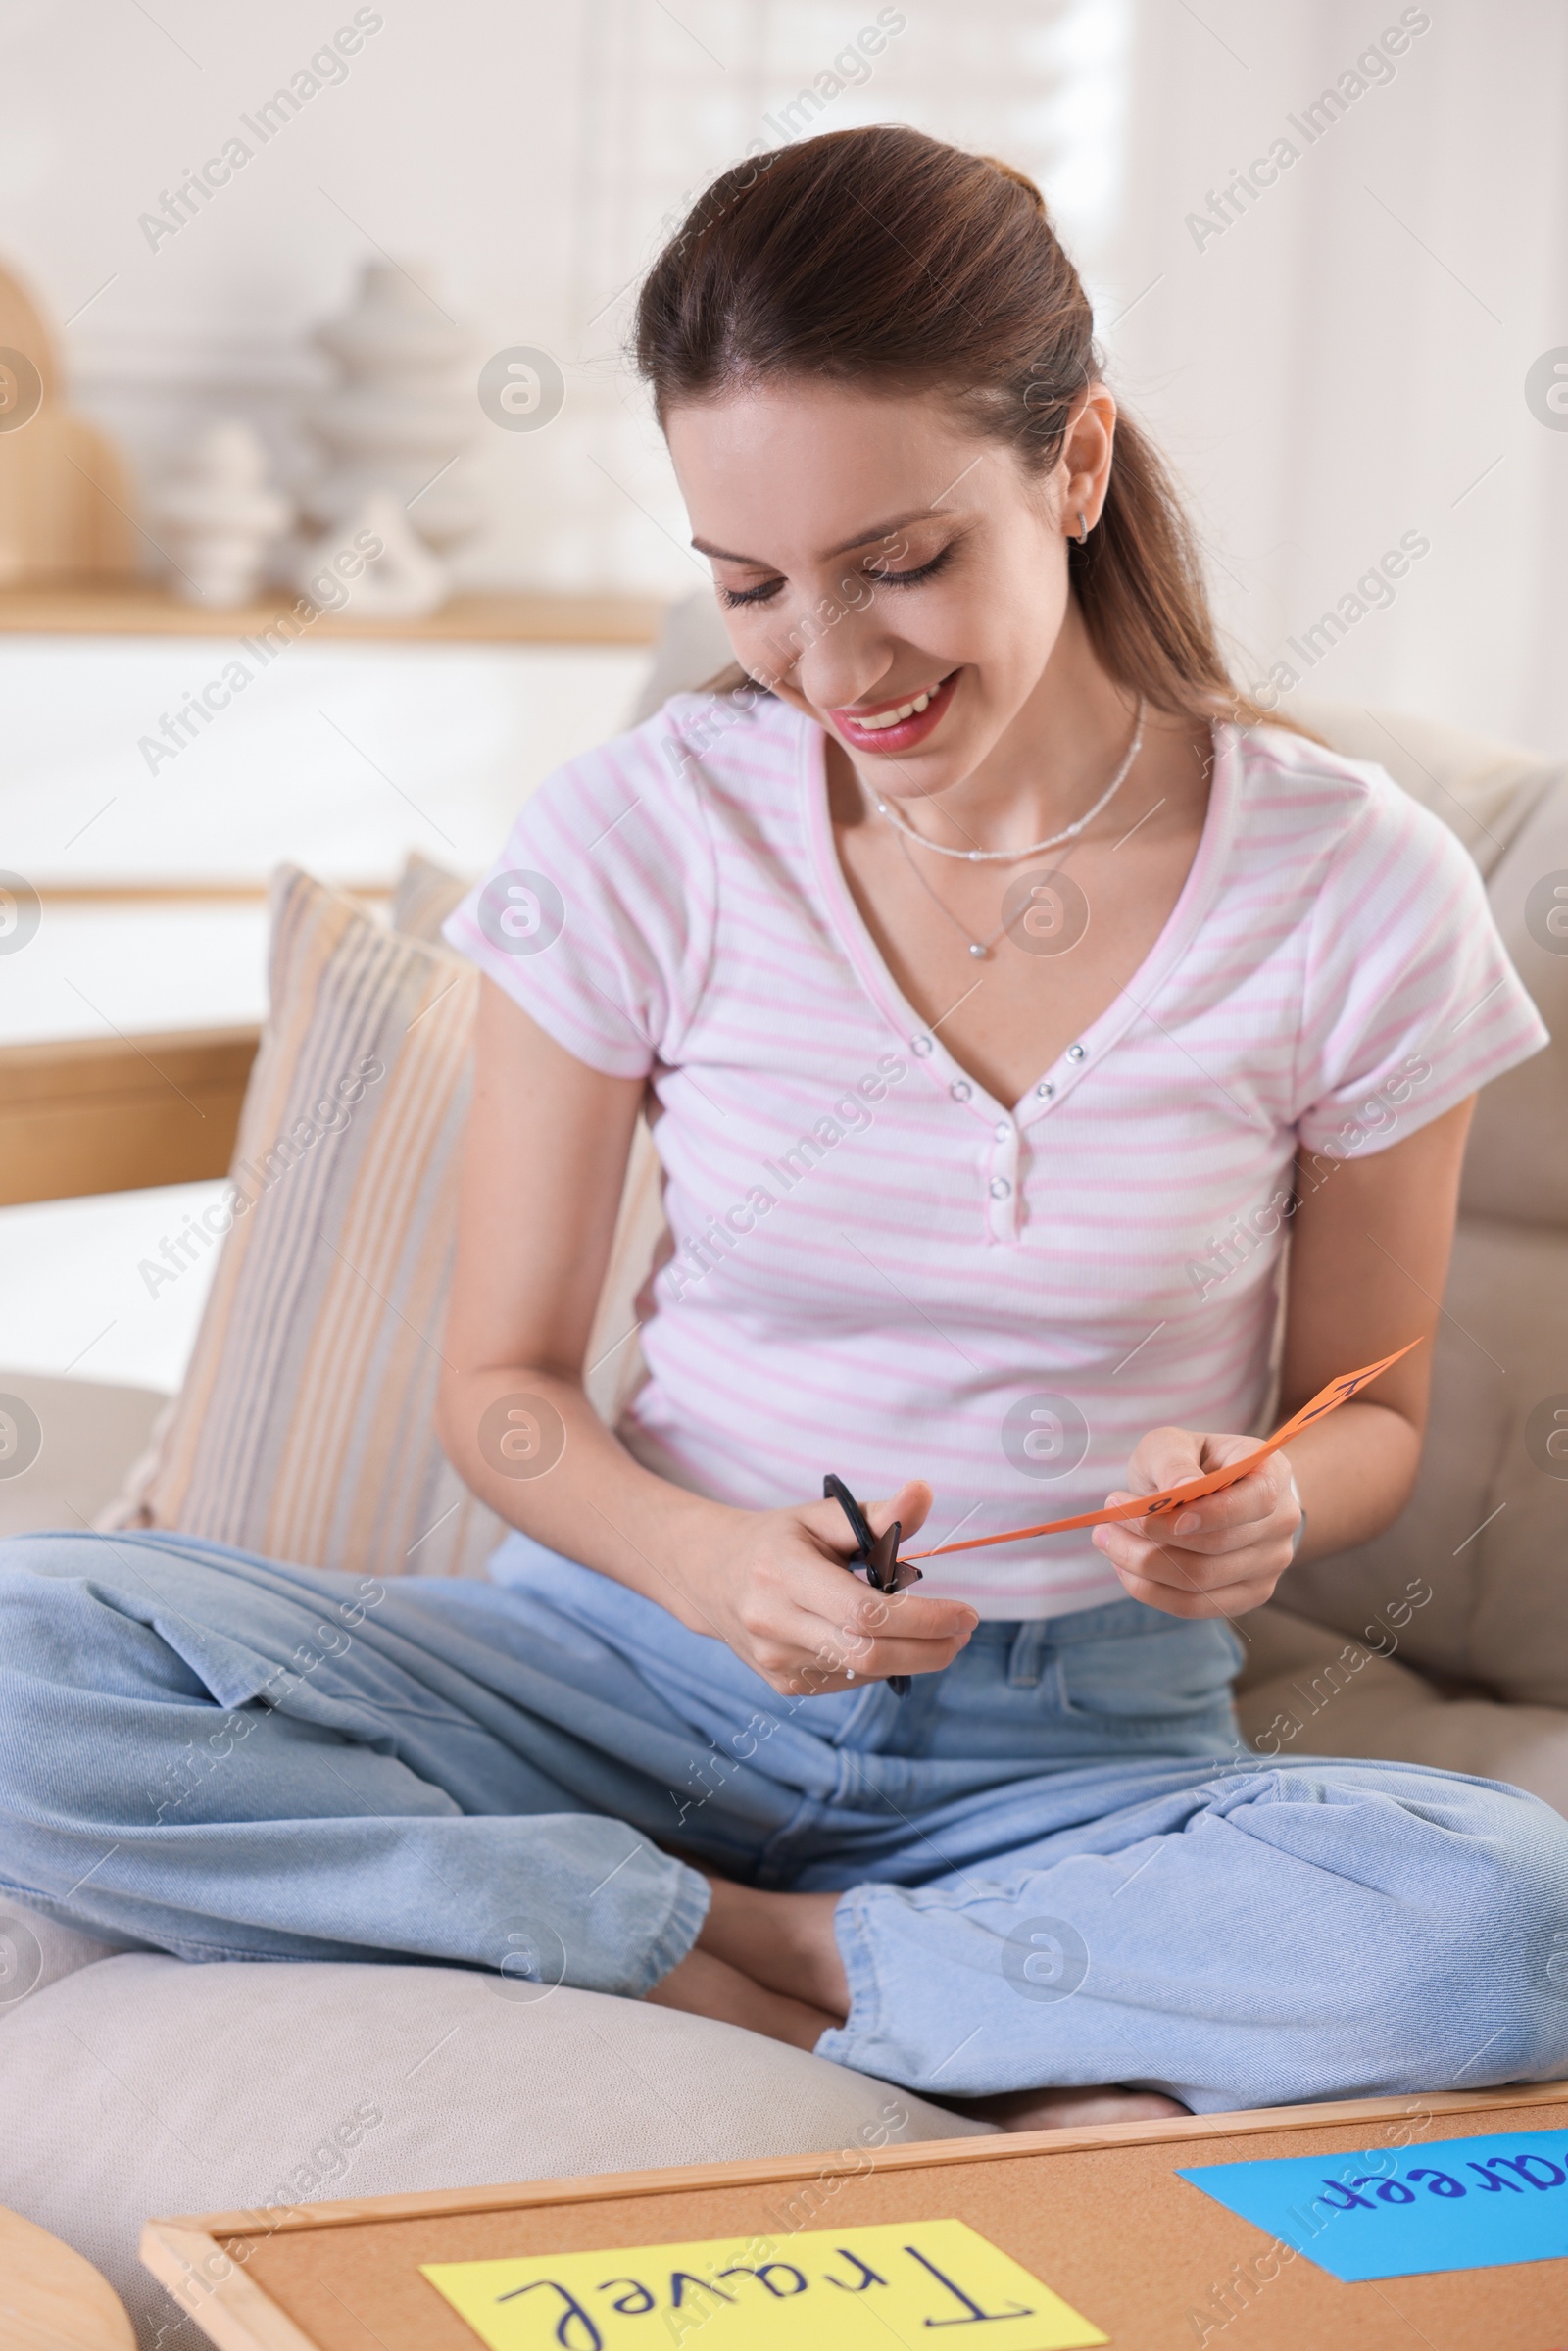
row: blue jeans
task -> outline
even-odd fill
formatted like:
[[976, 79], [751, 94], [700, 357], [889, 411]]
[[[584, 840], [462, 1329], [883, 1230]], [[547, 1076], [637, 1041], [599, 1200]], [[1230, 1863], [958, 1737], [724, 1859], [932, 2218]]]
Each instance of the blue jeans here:
[[1499, 1784], [1400, 1764], [1260, 1759], [1239, 1743], [1228, 1692], [1241, 1645], [1223, 1622], [1185, 1623], [1128, 1602], [1043, 1623], [983, 1624], [956, 1663], [898, 1701], [883, 1684], [808, 1699], [782, 1698], [724, 1647], [601, 1576], [514, 1536], [496, 1557], [496, 1582], [367, 1581], [278, 1564], [177, 1536], [54, 1534], [0, 1543], [0, 1880], [22, 1900], [112, 1939], [196, 1958], [419, 1959], [471, 1965], [638, 1996], [690, 1949], [707, 1910], [707, 1882], [665, 1843], [761, 1887], [843, 1890], [835, 1919], [853, 2005], [818, 2052], [938, 2098], [1036, 2085], [1123, 2082], [1162, 2089], [1200, 2111], [1355, 2093], [1469, 2086], [1568, 2073], [1568, 2004], [1544, 1965], [1568, 1918], [1568, 1825], [1537, 1799]]

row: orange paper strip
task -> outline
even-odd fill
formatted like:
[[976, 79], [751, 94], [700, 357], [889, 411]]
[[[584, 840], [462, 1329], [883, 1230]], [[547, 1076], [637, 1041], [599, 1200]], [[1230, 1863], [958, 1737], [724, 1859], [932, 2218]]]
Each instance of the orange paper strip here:
[[1115, 1506], [1008, 1532], [951, 1543], [923, 1552], [901, 1554], [905, 1561], [915, 1562], [958, 1552], [1132, 1519], [1162, 1516], [1193, 1500], [1226, 1489], [1242, 1479], [1309, 1425], [1345, 1403], [1421, 1343], [1417, 1339], [1377, 1363], [1334, 1379], [1253, 1451], [1226, 1467]]

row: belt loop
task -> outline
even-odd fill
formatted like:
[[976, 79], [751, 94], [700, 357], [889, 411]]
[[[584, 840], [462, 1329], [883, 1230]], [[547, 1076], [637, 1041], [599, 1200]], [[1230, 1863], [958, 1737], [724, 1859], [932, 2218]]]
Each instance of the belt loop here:
[[1007, 1678], [1008, 1686], [1014, 1688], [1037, 1688], [1041, 1678], [1042, 1658], [1047, 1642], [1048, 1619], [1026, 1620], [1018, 1625], [1010, 1646]]

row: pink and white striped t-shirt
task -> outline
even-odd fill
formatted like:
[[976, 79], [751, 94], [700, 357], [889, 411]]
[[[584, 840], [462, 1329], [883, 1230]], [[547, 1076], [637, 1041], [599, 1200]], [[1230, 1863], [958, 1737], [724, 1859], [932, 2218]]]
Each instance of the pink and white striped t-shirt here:
[[[826, 1469], [872, 1498], [920, 1474], [936, 1489], [927, 1543], [1098, 1508], [1151, 1426], [1250, 1432], [1265, 1405], [1284, 1208], [1298, 1141], [1330, 1157], [1385, 1148], [1542, 1047], [1546, 1033], [1501, 947], [1473, 862], [1452, 835], [1375, 766], [1344, 759], [1283, 730], [1217, 728], [1210, 805], [1196, 860], [1165, 929], [1129, 987], [1012, 1104], [989, 1097], [900, 996], [843, 880], [828, 815], [822, 731], [783, 703], [677, 696], [652, 720], [559, 770], [522, 810], [496, 868], [450, 919], [445, 933], [564, 1048], [598, 1070], [650, 1082], [674, 1249], [642, 1339], [651, 1376], [631, 1405], [631, 1442], [685, 1484], [739, 1506], [816, 1498]], [[1105, 1559], [1082, 1534], [961, 1555], [927, 1569], [927, 1586], [1003, 1619], [1064, 1614], [1123, 1596]]]

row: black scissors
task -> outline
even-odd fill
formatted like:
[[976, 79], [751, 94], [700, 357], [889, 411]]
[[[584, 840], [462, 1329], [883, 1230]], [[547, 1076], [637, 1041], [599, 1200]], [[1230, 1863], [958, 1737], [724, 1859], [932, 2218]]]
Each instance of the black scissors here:
[[[922, 1569], [898, 1557], [902, 1532], [901, 1522], [893, 1521], [881, 1537], [873, 1536], [862, 1509], [843, 1480], [829, 1472], [823, 1479], [823, 1498], [838, 1500], [859, 1548], [847, 1563], [851, 1570], [864, 1566], [870, 1585], [882, 1593], [898, 1593], [922, 1578]], [[888, 1677], [888, 1685], [896, 1696], [903, 1698], [910, 1689], [910, 1676], [901, 1674]]]

